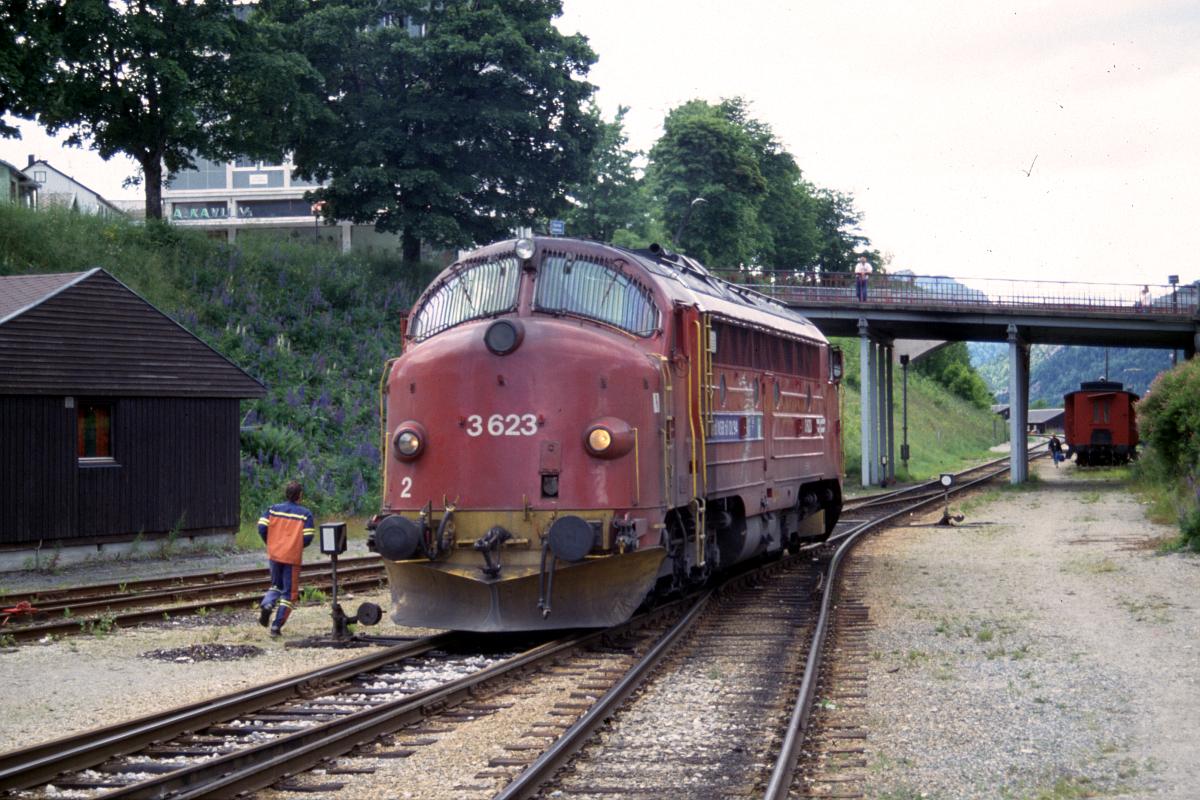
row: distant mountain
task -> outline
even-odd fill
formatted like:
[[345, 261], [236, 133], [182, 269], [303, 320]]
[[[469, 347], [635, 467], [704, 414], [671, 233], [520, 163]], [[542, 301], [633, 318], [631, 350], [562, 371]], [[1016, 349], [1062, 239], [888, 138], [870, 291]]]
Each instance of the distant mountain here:
[[953, 278], [945, 276], [916, 276], [909, 270], [903, 270], [893, 273], [889, 273], [889, 277], [900, 277], [907, 278], [915, 286], [932, 294], [945, 297], [968, 298], [975, 300], [986, 300], [987, 296], [984, 292], [971, 288]]
[[[1051, 407], [1060, 407], [1065, 393], [1078, 389], [1081, 382], [1095, 380], [1106, 375], [1108, 379], [1121, 382], [1128, 389], [1143, 396], [1154, 378], [1162, 371], [1171, 367], [1170, 351], [1126, 348], [1074, 347], [1055, 345], [1035, 345], [1031, 347], [1030, 388], [1030, 404], [1040, 402]], [[1008, 402], [1008, 345], [998, 343], [969, 343], [968, 348], [972, 364], [983, 378], [1000, 403]], [[1104, 368], [1107, 349], [1107, 373]]]

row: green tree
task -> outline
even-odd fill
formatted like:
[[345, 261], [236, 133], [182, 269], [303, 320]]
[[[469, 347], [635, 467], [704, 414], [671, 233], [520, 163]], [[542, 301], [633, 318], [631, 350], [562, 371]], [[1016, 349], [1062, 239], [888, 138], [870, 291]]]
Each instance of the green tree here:
[[44, 0], [33, 5], [31, 30], [36, 40], [30, 44], [54, 57], [40, 86], [24, 86], [21, 107], [51, 133], [68, 131], [67, 143], [80, 147], [86, 139], [104, 160], [122, 152], [138, 162], [144, 187], [147, 218], [161, 219], [161, 190], [164, 174], [192, 166], [195, 153], [215, 159], [232, 155], [241, 137], [230, 125], [227, 88], [241, 63], [239, 57], [248, 40], [246, 26], [236, 17], [232, 0], [141, 0], [115, 4], [100, 0]]
[[980, 408], [988, 408], [994, 400], [988, 389], [985, 381], [973, 368], [970, 363], [968, 347], [965, 342], [953, 342], [913, 363], [914, 371], [927, 376], [944, 386], [954, 394], [972, 403]]
[[566, 215], [567, 231], [569, 235], [608, 242], [637, 235], [645, 229], [648, 219], [648, 204], [633, 163], [642, 153], [627, 149], [628, 141], [624, 131], [624, 117], [630, 108], [620, 107], [613, 122], [596, 121], [599, 136], [587, 176], [570, 192], [573, 205]]
[[868, 252], [870, 241], [859, 229], [862, 218], [861, 213], [854, 208], [852, 195], [832, 190], [813, 187], [812, 193], [816, 201], [815, 223], [818, 230], [818, 244], [814, 267], [823, 272], [849, 272], [853, 270], [859, 252], [866, 252], [875, 269], [880, 268], [881, 262], [878, 252]]
[[761, 235], [757, 214], [759, 205], [767, 190], [767, 184], [760, 169], [754, 143], [744, 127], [728, 117], [723, 108], [698, 100], [693, 100], [669, 112], [664, 122], [664, 133], [650, 151], [647, 179], [667, 230], [676, 231], [679, 239], [672, 244], [713, 267], [730, 267], [753, 263], [760, 250]]
[[19, 138], [19, 130], [3, 121], [2, 116], [8, 112], [27, 117], [25, 107], [26, 87], [31, 83], [40, 83], [43, 72], [36, 67], [44, 67], [44, 63], [40, 63], [33, 42], [45, 41], [45, 37], [30, 36], [33, 17], [28, 3], [18, 0], [0, 3], [0, 137]]
[[768, 124], [750, 117], [746, 102], [741, 97], [722, 101], [721, 109], [728, 118], [742, 127], [750, 138], [755, 151], [760, 172], [765, 182], [766, 193], [760, 198], [757, 211], [760, 237], [755, 262], [774, 269], [802, 269], [811, 265], [815, 259], [819, 237], [816, 221], [817, 205], [810, 186], [804, 181], [801, 170], [792, 155], [785, 150]]
[[327, 124], [314, 131], [310, 125], [293, 125], [283, 142], [302, 177], [329, 182], [313, 195], [326, 202], [326, 216], [374, 224], [378, 230], [401, 234], [405, 262], [417, 262], [422, 240], [448, 247], [486, 241], [567, 209], [567, 192], [587, 173], [599, 122], [586, 105], [595, 88], [582, 78], [596, 58], [583, 37], [562, 35], [551, 22], [562, 11], [559, 0], [448, 0], [431, 4], [427, 0], [315, 2], [265, 0], [260, 6], [261, 25], [275, 25], [321, 77], [313, 103], [321, 105]]
[[[849, 194], [820, 189], [806, 181], [794, 157], [782, 145], [768, 124], [751, 116], [745, 99], [731, 98], [714, 105], [696, 99], [671, 111], [664, 122], [664, 134], [651, 150], [646, 181], [663, 225], [669, 231], [679, 231], [685, 219], [686, 227], [673, 245], [717, 267], [752, 265], [772, 269], [815, 269], [846, 271], [870, 242], [857, 228], [861, 219]], [[871, 251], [868, 256], [879, 266], [879, 254]]]

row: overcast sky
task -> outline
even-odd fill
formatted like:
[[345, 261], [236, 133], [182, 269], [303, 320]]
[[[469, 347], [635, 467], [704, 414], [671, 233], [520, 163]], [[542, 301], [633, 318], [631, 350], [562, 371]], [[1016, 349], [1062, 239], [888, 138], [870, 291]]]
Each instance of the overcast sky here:
[[[753, 115], [771, 125], [811, 182], [852, 194], [864, 216], [863, 231], [879, 250], [893, 257], [891, 269], [909, 269], [919, 274], [1162, 284], [1171, 273], [1187, 283], [1200, 277], [1200, 4], [1190, 2], [1035, 0], [980, 3], [940, 0], [901, 4], [846, 0], [836, 3], [705, 0], [566, 0], [560, 30], [586, 34], [600, 57], [590, 76], [607, 117], [620, 105], [632, 106], [626, 121], [632, 147], [649, 150], [668, 110], [694, 97], [712, 101], [738, 94], [750, 101]], [[102, 164], [93, 154], [60, 149], [27, 124], [25, 141], [0, 140], [0, 157], [22, 167], [28, 152], [43, 157], [112, 199], [131, 195], [119, 185], [131, 167]]]

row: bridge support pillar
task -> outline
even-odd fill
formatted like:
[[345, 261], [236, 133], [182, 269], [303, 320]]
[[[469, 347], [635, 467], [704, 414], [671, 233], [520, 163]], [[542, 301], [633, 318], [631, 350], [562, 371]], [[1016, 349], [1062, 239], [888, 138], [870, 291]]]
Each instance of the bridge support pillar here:
[[1010, 323], [1007, 328], [1007, 335], [1009, 346], [1009, 367], [1010, 481], [1013, 485], [1024, 483], [1028, 478], [1027, 435], [1028, 400], [1030, 350], [1029, 344], [1023, 340], [1016, 325]]
[[876, 382], [875, 357], [875, 343], [870, 337], [867, 320], [859, 318], [858, 325], [860, 340], [860, 364], [861, 484], [865, 487], [873, 484], [874, 472], [873, 466], [877, 460], [875, 452], [872, 448], [872, 432], [875, 428], [875, 414], [877, 406], [875, 402]]
[[889, 341], [877, 341], [876, 346], [876, 402], [877, 408], [876, 425], [873, 431], [875, 460], [875, 471], [872, 482], [884, 486], [888, 485], [892, 479], [889, 474], [891, 466], [892, 414], [891, 360], [893, 348]]
[[869, 326], [865, 319], [860, 319], [858, 324], [860, 337], [860, 410], [861, 432], [861, 481], [863, 486], [885, 485], [895, 480], [892, 369], [892, 344], [877, 341], [870, 335]]
[[890, 485], [895, 484], [895, 450], [894, 395], [893, 391], [894, 379], [893, 365], [894, 353], [894, 344], [888, 344], [885, 349], [886, 357], [884, 361], [886, 369], [886, 375], [884, 385], [886, 392], [886, 412], [884, 418], [886, 429], [887, 449], [885, 466], [884, 470], [886, 482]]

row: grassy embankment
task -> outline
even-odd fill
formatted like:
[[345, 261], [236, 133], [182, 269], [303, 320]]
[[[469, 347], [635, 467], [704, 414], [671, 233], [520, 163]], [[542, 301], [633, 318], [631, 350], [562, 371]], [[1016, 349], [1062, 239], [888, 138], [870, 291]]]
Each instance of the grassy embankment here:
[[[260, 546], [253, 523], [267, 504], [278, 500], [285, 478], [295, 475], [305, 482], [308, 502], [322, 519], [344, 516], [357, 520], [373, 512], [379, 504], [378, 393], [383, 363], [397, 351], [397, 313], [408, 305], [433, 271], [402, 275], [395, 260], [353, 254], [345, 256], [302, 239], [242, 235], [235, 247], [192, 231], [83, 216], [61, 211], [35, 212], [0, 204], [0, 274], [75, 272], [100, 266], [264, 383], [269, 393], [265, 399], [243, 402], [242, 503], [243, 528], [238, 544], [252, 548]], [[988, 457], [987, 448], [995, 442], [992, 415], [954, 397], [926, 377], [909, 374], [909, 439], [913, 456], [906, 473], [897, 466], [899, 479], [926, 477]], [[844, 340], [847, 374], [843, 412], [848, 486], [856, 486], [859, 473], [858, 341]], [[900, 371], [896, 371], [896, 452], [900, 444]]]
[[[927, 479], [945, 471], [953, 471], [997, 456], [988, 449], [1007, 438], [1007, 423], [986, 409], [982, 409], [952, 394], [936, 382], [910, 369], [908, 377], [908, 436], [911, 456], [906, 470], [899, 459], [902, 439], [902, 376], [898, 365], [894, 370], [895, 385], [893, 391], [895, 432], [896, 476], [901, 481]], [[845, 355], [846, 377], [844, 381], [842, 411], [847, 487], [852, 489], [858, 485], [861, 473], [861, 439], [859, 381], [859, 343], [857, 339], [834, 339]]]

